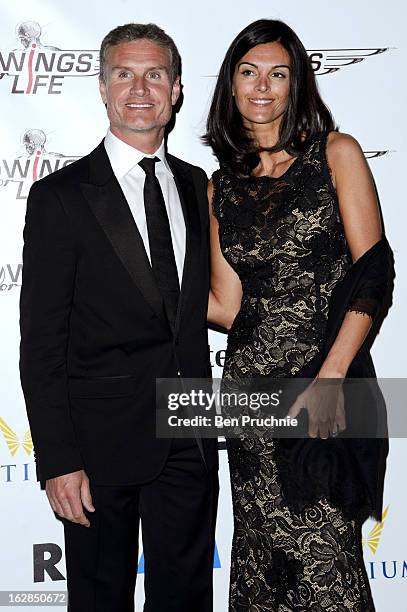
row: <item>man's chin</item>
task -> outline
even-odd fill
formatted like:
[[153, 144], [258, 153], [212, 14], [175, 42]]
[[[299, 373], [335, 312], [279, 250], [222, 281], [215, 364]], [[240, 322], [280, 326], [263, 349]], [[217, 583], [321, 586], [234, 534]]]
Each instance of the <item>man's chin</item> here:
[[129, 129], [134, 133], [150, 133], [158, 130], [156, 129], [158, 128], [150, 127], [134, 127]]
[[111, 124], [111, 128], [112, 132], [120, 137], [124, 137], [134, 135], [146, 135], [150, 134], [152, 135], [157, 134], [164, 130], [165, 126], [155, 123], [149, 123], [133, 123], [123, 124], [117, 125]]
[[145, 122], [147, 123], [129, 123], [126, 127], [126, 129], [132, 132], [138, 133], [142, 133], [156, 131], [162, 128], [160, 127], [162, 126], [155, 124], [157, 123], [149, 123]]

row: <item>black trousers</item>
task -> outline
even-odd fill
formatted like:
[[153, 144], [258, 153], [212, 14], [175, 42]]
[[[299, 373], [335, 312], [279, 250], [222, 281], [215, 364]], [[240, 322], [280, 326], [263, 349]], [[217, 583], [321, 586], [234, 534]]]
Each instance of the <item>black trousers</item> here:
[[144, 580], [145, 599], [144, 612], [211, 612], [213, 608], [213, 596], [212, 579], [215, 527], [218, 493], [218, 480], [217, 469], [207, 472], [195, 440], [174, 440], [164, 469], [154, 481], [144, 485], [112, 486], [90, 486], [95, 512], [87, 514], [92, 525], [88, 528], [64, 520], [69, 612], [133, 612], [138, 560], [139, 519], [141, 519], [145, 569]]

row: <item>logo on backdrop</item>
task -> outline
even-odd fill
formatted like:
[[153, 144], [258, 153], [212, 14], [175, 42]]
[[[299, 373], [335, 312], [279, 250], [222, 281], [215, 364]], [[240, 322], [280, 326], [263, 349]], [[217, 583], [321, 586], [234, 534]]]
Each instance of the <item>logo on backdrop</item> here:
[[[25, 455], [29, 457], [33, 454], [33, 445], [30, 430], [27, 430], [22, 436], [18, 435], [10, 425], [0, 416], [0, 435], [4, 441], [4, 446], [0, 445], [0, 459], [3, 455], [2, 449], [5, 448], [8, 455], [12, 457], [14, 461], [18, 458]], [[20, 481], [30, 481], [30, 471], [33, 464], [25, 462], [21, 463], [19, 462], [11, 463], [0, 461], [0, 483], [14, 483]]]
[[362, 540], [362, 544], [373, 559], [369, 561], [365, 553], [365, 560], [367, 572], [370, 580], [382, 580], [403, 579], [407, 578], [407, 560], [396, 560], [393, 558], [389, 560], [377, 560], [379, 547], [382, 540], [385, 524], [389, 511], [389, 505], [384, 510], [382, 516], [382, 520], [375, 522], [373, 526], [368, 533]]
[[372, 150], [370, 151], [364, 151], [364, 156], [365, 154], [366, 159], [371, 159], [384, 156], [385, 155], [389, 153], [394, 152], [394, 150]]
[[223, 368], [226, 354], [226, 350], [224, 349], [216, 350], [210, 349], [210, 355], [211, 367], [217, 366], [218, 367]]
[[23, 95], [32, 94], [61, 94], [65, 77], [76, 77], [95, 76], [99, 74], [99, 50], [60, 49], [59, 47], [43, 43], [43, 33], [40, 24], [34, 21], [26, 21], [17, 24], [15, 32], [19, 46], [13, 50], [0, 50], [0, 78], [9, 77], [5, 80], [10, 84], [10, 93]]
[[74, 161], [80, 158], [80, 156], [69, 156], [61, 153], [51, 152], [47, 151], [46, 146], [47, 137], [44, 131], [40, 129], [28, 129], [22, 134], [21, 141], [20, 154], [14, 158], [4, 159], [0, 160], [0, 187], [8, 187], [14, 189], [16, 199], [26, 199], [31, 185], [37, 180], [55, 171], [68, 165]]
[[349, 49], [333, 49], [307, 50], [311, 63], [313, 69], [316, 75], [324, 75], [334, 73], [345, 67], [359, 63], [370, 57], [381, 54], [389, 50], [389, 46], [384, 48]]
[[18, 264], [5, 264], [0, 267], [0, 294], [9, 292], [17, 288], [21, 287], [21, 280], [22, 264], [20, 263]]
[[373, 554], [376, 554], [380, 541], [384, 527], [384, 522], [388, 514], [389, 506], [387, 506], [384, 511], [382, 515], [382, 520], [376, 522], [369, 532], [366, 538], [364, 536], [362, 539], [362, 545], [366, 546], [370, 549]]
[[[318, 49], [306, 50], [310, 59], [312, 67], [316, 75], [320, 76], [334, 73], [345, 67], [360, 63], [366, 59], [383, 53], [391, 49], [389, 47], [374, 47], [376, 48], [354, 49]], [[215, 77], [218, 75], [210, 75]]]
[[3, 436], [11, 455], [14, 457], [19, 449], [22, 448], [28, 456], [32, 454], [33, 448], [33, 444], [31, 435], [30, 430], [27, 431], [22, 439], [20, 439], [10, 426], [0, 416], [0, 430]]
[[[39, 543], [33, 545], [33, 569], [34, 583], [42, 583], [49, 579], [53, 582], [67, 580], [57, 566], [62, 561], [62, 549], [57, 543]], [[221, 566], [217, 547], [215, 542], [214, 561], [213, 569], [219, 569]], [[144, 554], [142, 553], [138, 563], [138, 574], [144, 573]]]

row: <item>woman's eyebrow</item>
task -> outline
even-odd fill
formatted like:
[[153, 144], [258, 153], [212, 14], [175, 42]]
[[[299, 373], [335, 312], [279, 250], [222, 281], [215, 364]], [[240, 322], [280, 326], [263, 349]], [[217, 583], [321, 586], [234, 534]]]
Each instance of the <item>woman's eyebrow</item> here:
[[[241, 62], [238, 64], [238, 68], [243, 65], [248, 65], [258, 68], [258, 66], [252, 62], [244, 61], [245, 62]], [[273, 69], [278, 68], [285, 68], [290, 69], [290, 66], [289, 66], [285, 64], [279, 64], [272, 66]]]

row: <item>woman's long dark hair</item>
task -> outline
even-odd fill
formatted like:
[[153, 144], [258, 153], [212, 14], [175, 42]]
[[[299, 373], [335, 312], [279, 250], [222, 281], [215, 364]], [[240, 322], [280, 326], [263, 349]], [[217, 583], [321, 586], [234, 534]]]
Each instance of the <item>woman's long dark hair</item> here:
[[228, 166], [241, 177], [249, 177], [259, 162], [259, 148], [243, 125], [243, 121], [232, 95], [232, 84], [235, 67], [241, 58], [251, 49], [260, 44], [275, 42], [280, 43], [288, 53], [291, 61], [290, 74], [290, 89], [287, 107], [280, 125], [279, 141], [274, 147], [267, 149], [271, 152], [284, 150], [291, 154], [298, 155], [306, 147], [308, 142], [317, 132], [335, 130], [334, 120], [329, 110], [320, 97], [314, 73], [307, 52], [295, 32], [286, 24], [278, 20], [262, 19], [251, 23], [237, 35], [228, 49], [219, 73], [207, 121], [207, 130], [202, 141], [211, 147], [221, 166]]

